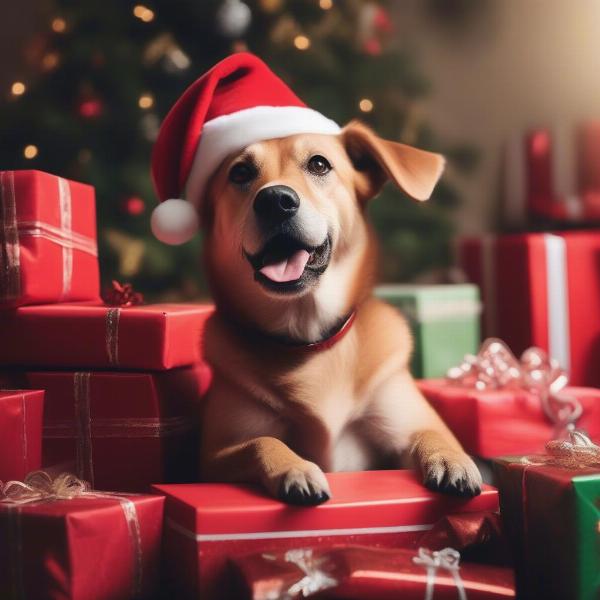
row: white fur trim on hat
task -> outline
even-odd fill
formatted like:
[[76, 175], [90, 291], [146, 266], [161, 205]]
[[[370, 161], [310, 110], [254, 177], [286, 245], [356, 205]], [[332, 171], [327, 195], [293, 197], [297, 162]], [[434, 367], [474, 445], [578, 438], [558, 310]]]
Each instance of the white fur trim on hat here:
[[186, 184], [185, 198], [197, 206], [209, 178], [227, 156], [256, 142], [304, 133], [323, 134], [338, 134], [341, 128], [332, 120], [312, 109], [305, 107], [288, 106], [284, 107], [258, 106], [215, 118], [205, 123]]
[[190, 240], [198, 230], [199, 224], [196, 208], [190, 203], [182, 199], [167, 199], [161, 203], [153, 210], [151, 218], [151, 229], [156, 238], [164, 243], [171, 245], [180, 245]]

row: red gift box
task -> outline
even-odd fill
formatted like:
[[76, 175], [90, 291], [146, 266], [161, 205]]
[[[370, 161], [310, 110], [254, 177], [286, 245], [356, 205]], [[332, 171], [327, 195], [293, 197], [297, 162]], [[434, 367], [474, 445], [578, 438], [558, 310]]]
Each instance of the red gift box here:
[[596, 232], [567, 232], [558, 234], [543, 234], [539, 233], [463, 239], [459, 245], [459, 262], [470, 281], [480, 285], [483, 299], [483, 328], [485, 337], [500, 337], [518, 355], [531, 346], [537, 346], [548, 352], [569, 373], [571, 384], [600, 387], [600, 290], [600, 235]]
[[102, 306], [82, 303], [23, 307], [9, 311], [0, 311], [0, 329], [10, 343], [0, 344], [0, 364], [21, 366], [35, 366], [43, 368], [107, 368], [153, 370], [163, 370], [194, 364], [201, 360], [201, 335], [206, 321], [215, 309], [210, 305], [158, 304], [123, 308]]
[[[496, 389], [480, 390], [454, 385], [445, 380], [419, 380], [417, 386], [459, 440], [468, 453], [488, 458], [511, 454], [527, 454], [543, 452], [547, 442], [553, 438], [555, 426], [547, 417], [537, 396], [522, 389]], [[578, 399], [583, 409], [582, 415], [577, 422], [578, 427], [586, 431], [591, 438], [600, 440], [600, 389], [576, 387], [566, 387], [564, 394]]]
[[487, 485], [480, 496], [467, 500], [428, 491], [412, 471], [351, 472], [327, 474], [333, 499], [315, 508], [292, 507], [266, 496], [261, 490], [248, 486], [219, 484], [155, 485], [155, 490], [167, 496], [166, 506], [165, 557], [171, 577], [179, 592], [187, 597], [219, 598], [227, 558], [260, 551], [282, 550], [297, 546], [299, 541], [306, 546], [339, 543], [361, 543], [387, 547], [400, 547], [414, 544], [422, 533], [446, 513], [488, 510], [497, 510], [497, 491]]
[[0, 481], [21, 480], [31, 471], [39, 469], [41, 465], [42, 422], [44, 402], [44, 390], [8, 390], [0, 392]]
[[424, 598], [484, 600], [515, 598], [514, 577], [512, 569], [459, 562], [459, 554], [449, 548], [434, 554], [423, 549], [418, 551], [403, 549], [381, 549], [359, 546], [341, 546], [329, 548], [301, 548], [275, 553], [271, 552], [241, 557], [233, 561], [235, 593], [232, 597], [238, 600], [268, 600], [276, 598], [296, 599], [307, 598], [350, 600], [420, 600]]
[[200, 400], [209, 382], [210, 372], [205, 365], [155, 373], [91, 372], [29, 372], [11, 377], [19, 386], [46, 390], [43, 436], [42, 464], [47, 467], [58, 465], [91, 484], [95, 488], [133, 492], [145, 492], [155, 482], [185, 482], [197, 480], [197, 462]]
[[95, 204], [94, 189], [90, 186], [38, 171], [0, 171], [0, 307], [82, 300], [97, 300], [99, 296], [99, 270], [97, 256]]
[[54, 490], [40, 494], [40, 500], [21, 503], [0, 502], [0, 577], [0, 598], [58, 599], [65, 600], [125, 600], [152, 595], [157, 592], [164, 501], [162, 497], [147, 495], [129, 496], [87, 492], [71, 499], [60, 499], [48, 497]]

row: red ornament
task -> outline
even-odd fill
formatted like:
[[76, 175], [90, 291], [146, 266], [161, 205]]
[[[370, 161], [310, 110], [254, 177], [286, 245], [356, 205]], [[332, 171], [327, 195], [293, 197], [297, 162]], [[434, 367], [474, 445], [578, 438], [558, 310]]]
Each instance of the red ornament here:
[[104, 106], [102, 101], [96, 98], [92, 98], [81, 101], [78, 106], [78, 111], [79, 115], [85, 118], [90, 118], [90, 119], [99, 117], [102, 113], [104, 109]]
[[145, 203], [143, 199], [137, 196], [132, 196], [124, 199], [123, 205], [124, 211], [128, 214], [132, 216], [138, 216], [144, 213], [146, 209]]
[[118, 307], [128, 307], [140, 305], [145, 301], [142, 294], [134, 291], [132, 284], [126, 283], [122, 284], [115, 280], [113, 280], [111, 289], [105, 291], [103, 295], [103, 299], [106, 305]]
[[388, 12], [382, 7], [378, 7], [375, 13], [373, 20], [373, 25], [375, 29], [384, 33], [391, 33], [394, 31], [394, 27], [393, 22]]
[[379, 56], [382, 52], [382, 46], [380, 41], [376, 38], [370, 38], [364, 42], [363, 47], [366, 54], [373, 56]]

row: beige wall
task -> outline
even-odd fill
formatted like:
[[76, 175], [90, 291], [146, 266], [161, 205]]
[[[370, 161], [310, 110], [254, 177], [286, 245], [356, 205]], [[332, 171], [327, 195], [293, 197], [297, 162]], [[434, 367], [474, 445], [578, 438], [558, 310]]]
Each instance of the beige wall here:
[[439, 133], [450, 139], [471, 141], [481, 149], [481, 163], [477, 173], [467, 180], [455, 179], [466, 200], [456, 220], [463, 232], [494, 228], [494, 206], [497, 201], [500, 154], [503, 141], [509, 133], [539, 123], [567, 123], [591, 116], [600, 117], [600, 0], [482, 0], [488, 7], [474, 17], [467, 29], [452, 31], [441, 27], [425, 14], [422, 0], [398, 0], [397, 15], [405, 42], [414, 45], [433, 87], [432, 95], [424, 108]]

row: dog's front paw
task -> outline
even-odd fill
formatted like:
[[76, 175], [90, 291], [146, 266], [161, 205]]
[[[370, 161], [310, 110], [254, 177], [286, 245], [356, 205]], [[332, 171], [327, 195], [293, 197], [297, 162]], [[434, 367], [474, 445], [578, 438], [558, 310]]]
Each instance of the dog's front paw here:
[[448, 451], [431, 453], [423, 462], [422, 466], [424, 485], [431, 490], [467, 497], [477, 496], [481, 493], [482, 479], [480, 472], [471, 458], [463, 452]]
[[314, 506], [329, 500], [331, 495], [327, 481], [321, 469], [315, 464], [305, 460], [302, 464], [291, 468], [280, 477], [278, 488], [278, 498], [288, 504], [304, 506]]

